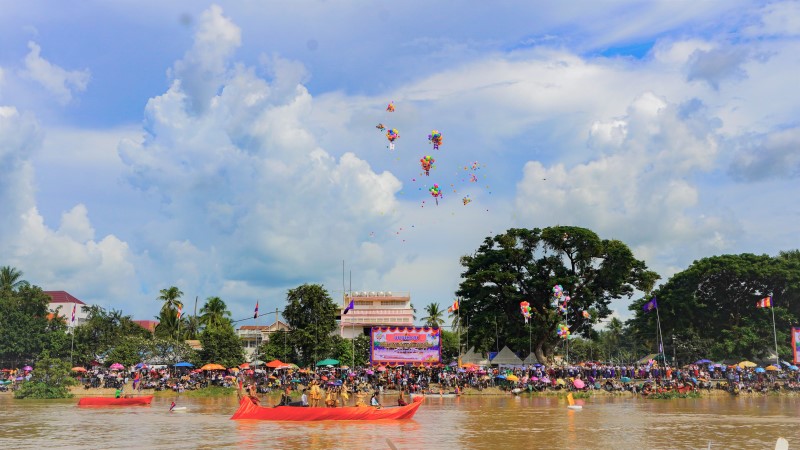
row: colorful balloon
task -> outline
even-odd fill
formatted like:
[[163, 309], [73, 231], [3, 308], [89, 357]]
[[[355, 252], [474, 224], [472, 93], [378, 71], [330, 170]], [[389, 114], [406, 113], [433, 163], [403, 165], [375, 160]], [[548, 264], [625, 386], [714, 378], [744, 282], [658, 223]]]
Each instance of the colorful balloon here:
[[583, 317], [588, 319], [589, 317], [590, 319], [590, 314], [589, 312], [584, 310], [582, 313]]
[[390, 143], [389, 148], [390, 150], [394, 150], [394, 141], [400, 137], [398, 132], [397, 129], [388, 129], [386, 133], [387, 138]]
[[380, 131], [382, 132], [386, 129], [385, 128], [384, 124], [380, 123], [375, 127]]
[[436, 203], [438, 206], [438, 198], [442, 197], [442, 193], [440, 189], [438, 184], [433, 184], [429, 189], [430, 194], [436, 199]]
[[443, 139], [442, 136], [441, 132], [437, 130], [432, 130], [431, 134], [428, 135], [428, 139], [433, 145], [433, 149], [439, 149], [439, 145], [441, 145]]
[[433, 163], [435, 163], [435, 159], [432, 157], [428, 155], [427, 155], [420, 159], [420, 161], [421, 165], [424, 171], [426, 176], [429, 176], [429, 172], [431, 168]]
[[520, 307], [522, 315], [523, 315], [525, 324], [527, 324], [529, 321], [531, 309], [530, 305], [527, 301], [523, 301], [521, 302], [520, 303]]
[[392, 100], [392, 102], [389, 103], [386, 109], [386, 111], [390, 112], [394, 112], [395, 111], [395, 107]]

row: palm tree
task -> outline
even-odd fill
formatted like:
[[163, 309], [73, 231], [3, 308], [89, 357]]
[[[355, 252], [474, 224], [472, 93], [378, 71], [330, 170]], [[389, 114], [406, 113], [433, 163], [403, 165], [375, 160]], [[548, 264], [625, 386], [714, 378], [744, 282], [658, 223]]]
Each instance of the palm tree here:
[[200, 322], [198, 317], [194, 315], [188, 315], [182, 322], [181, 330], [184, 338], [192, 340], [198, 339], [200, 331]]
[[208, 328], [218, 328], [224, 326], [230, 325], [230, 318], [231, 314], [223, 300], [215, 296], [207, 298], [206, 302], [201, 309], [200, 324]]
[[23, 273], [15, 268], [8, 266], [0, 267], [0, 290], [5, 291], [13, 291], [29, 284], [27, 281], [21, 279]]
[[179, 299], [184, 294], [177, 287], [173, 286], [166, 289], [160, 289], [160, 296], [156, 299], [163, 301], [162, 311], [172, 312], [176, 312], [180, 307], [182, 310], [183, 304]]
[[443, 311], [438, 303], [432, 303], [425, 307], [425, 311], [428, 315], [422, 319], [425, 323], [426, 326], [435, 327], [440, 327], [444, 322], [443, 315]]

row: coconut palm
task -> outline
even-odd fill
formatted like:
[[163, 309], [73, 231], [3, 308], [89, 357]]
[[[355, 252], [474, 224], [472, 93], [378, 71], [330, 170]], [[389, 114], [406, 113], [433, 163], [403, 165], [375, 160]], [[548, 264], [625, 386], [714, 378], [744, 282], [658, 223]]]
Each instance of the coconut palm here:
[[426, 326], [435, 327], [440, 327], [444, 322], [443, 316], [444, 312], [440, 307], [439, 303], [432, 303], [425, 307], [426, 317], [422, 318]]
[[0, 267], [0, 290], [5, 291], [13, 291], [21, 287], [30, 284], [26, 281], [21, 279], [23, 273], [15, 268], [8, 266]]
[[177, 313], [178, 309], [182, 309], [183, 305], [179, 298], [184, 294], [177, 287], [173, 286], [166, 289], [160, 289], [160, 296], [156, 299], [163, 301], [162, 311], [171, 312]]
[[198, 339], [200, 332], [200, 322], [198, 317], [194, 315], [187, 315], [182, 321], [181, 328], [181, 332], [184, 338], [193, 340]]
[[207, 328], [218, 328], [231, 325], [230, 318], [231, 314], [223, 300], [215, 296], [206, 299], [206, 302], [200, 310], [200, 324]]

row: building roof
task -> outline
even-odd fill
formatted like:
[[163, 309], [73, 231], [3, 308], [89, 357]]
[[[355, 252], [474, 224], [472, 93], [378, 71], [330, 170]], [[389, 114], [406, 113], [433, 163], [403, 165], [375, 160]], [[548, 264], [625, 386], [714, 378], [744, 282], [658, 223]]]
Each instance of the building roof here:
[[475, 352], [474, 347], [472, 347], [465, 353], [461, 357], [461, 363], [463, 364], [467, 363], [478, 364], [483, 358]]
[[522, 361], [526, 365], [531, 365], [539, 363], [538, 359], [533, 351]]
[[513, 352], [506, 346], [491, 360], [491, 364], [496, 365], [502, 364], [505, 365], [522, 365], [523, 363], [521, 359]]
[[85, 305], [85, 303], [65, 291], [42, 291], [46, 294], [51, 297], [51, 303], [75, 303], [81, 305]]
[[155, 332], [155, 328], [159, 323], [159, 321], [155, 320], [135, 320], [131, 321], [139, 325], [147, 330], [151, 332]]
[[288, 324], [280, 320], [278, 320], [270, 325], [243, 325], [239, 327], [239, 330], [248, 330], [267, 331], [272, 330], [278, 328], [290, 328]]

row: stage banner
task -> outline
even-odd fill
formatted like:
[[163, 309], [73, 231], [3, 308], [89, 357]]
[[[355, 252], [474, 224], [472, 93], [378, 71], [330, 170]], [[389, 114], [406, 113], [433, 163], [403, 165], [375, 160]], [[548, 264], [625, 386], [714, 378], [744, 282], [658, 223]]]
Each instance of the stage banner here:
[[370, 360], [373, 365], [437, 365], [441, 363], [441, 334], [439, 328], [421, 327], [372, 327], [371, 334], [371, 347]]
[[800, 364], [800, 328], [792, 328], [792, 340], [793, 360], [793, 364], [797, 365]]

